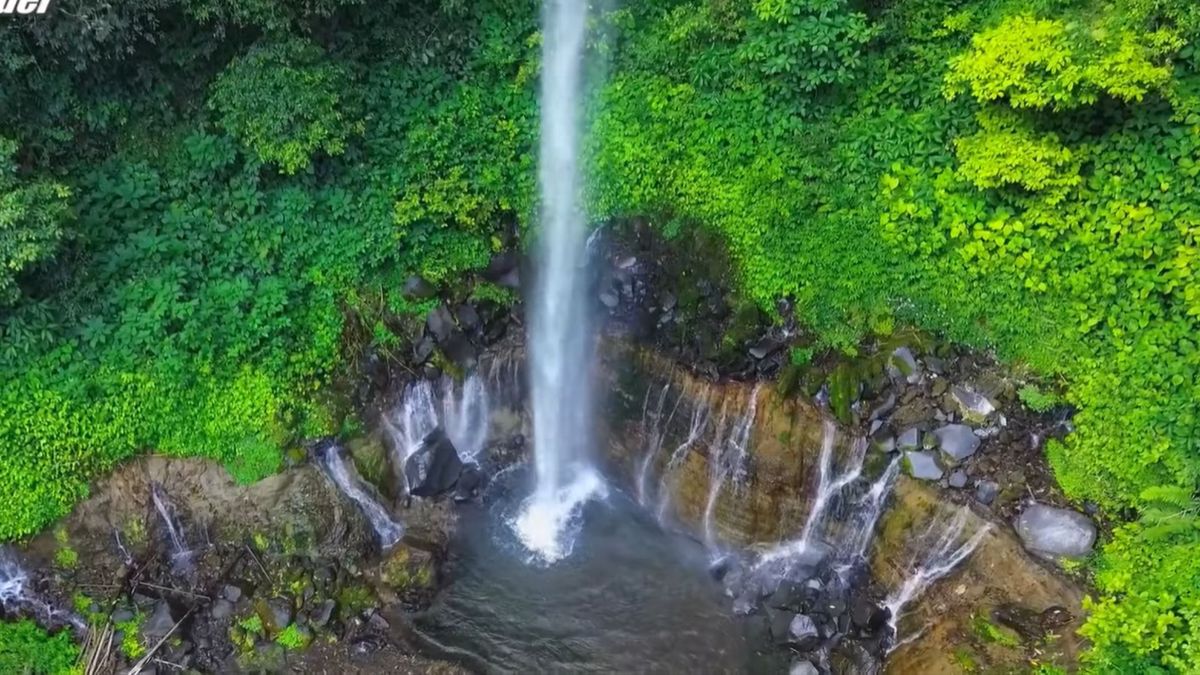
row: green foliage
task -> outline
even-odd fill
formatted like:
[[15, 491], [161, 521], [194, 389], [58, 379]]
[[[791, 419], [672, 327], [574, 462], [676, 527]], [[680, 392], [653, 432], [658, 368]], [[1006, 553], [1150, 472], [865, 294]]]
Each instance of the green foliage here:
[[351, 77], [349, 69], [329, 59], [318, 46], [307, 40], [295, 38], [280, 42], [271, 42], [253, 47], [248, 54], [234, 60], [214, 82], [208, 105], [217, 112], [220, 125], [263, 163], [276, 163], [284, 173], [291, 174], [310, 165], [314, 153], [322, 151], [330, 155], [342, 154], [349, 136], [362, 131], [362, 122], [355, 119], [344, 93]]
[[1044, 413], [1049, 411], [1061, 403], [1060, 397], [1052, 391], [1045, 391], [1034, 385], [1025, 385], [1018, 390], [1018, 397], [1024, 405], [1035, 412]]
[[17, 275], [27, 268], [52, 256], [64, 234], [64, 225], [69, 213], [70, 189], [59, 183], [47, 180], [25, 180], [20, 177], [13, 158], [19, 148], [16, 142], [0, 136], [0, 308], [18, 299]]
[[0, 672], [16, 675], [65, 675], [83, 672], [76, 666], [80, 652], [79, 647], [72, 640], [69, 631], [61, 631], [54, 635], [49, 635], [29, 619], [13, 622], [0, 622]]
[[1020, 647], [1020, 637], [1012, 630], [1006, 627], [997, 625], [983, 615], [974, 615], [971, 621], [971, 627], [976, 636], [987, 642], [996, 644], [1006, 647]]
[[121, 640], [119, 646], [120, 651], [127, 659], [134, 660], [141, 658], [146, 652], [147, 647], [142, 641], [140, 635], [140, 628], [145, 616], [139, 611], [129, 620], [115, 624], [114, 630], [121, 634]]
[[305, 633], [300, 627], [295, 624], [291, 624], [282, 630], [276, 638], [277, 643], [290, 650], [301, 650], [307, 647], [312, 637]]

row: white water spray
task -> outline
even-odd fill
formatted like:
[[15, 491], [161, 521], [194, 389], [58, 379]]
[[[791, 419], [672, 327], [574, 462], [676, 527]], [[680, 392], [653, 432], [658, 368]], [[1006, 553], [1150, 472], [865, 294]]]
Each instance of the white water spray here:
[[151, 482], [151, 495], [153, 504], [166, 528], [172, 548], [172, 560], [176, 562], [184, 562], [190, 557], [192, 552], [187, 544], [181, 523], [178, 519], [173, 506], [169, 501], [161, 484], [157, 482]]
[[6, 547], [0, 547], [0, 613], [13, 617], [23, 614], [28, 615], [46, 628], [54, 629], [67, 625], [71, 626], [77, 633], [81, 634], [88, 628], [81, 618], [70, 612], [59, 610], [41, 598], [31, 587], [31, 578], [12, 550]]
[[689, 448], [697, 442], [703, 434], [707, 425], [709, 416], [708, 407], [704, 404], [697, 402], [693, 409], [687, 439], [673, 450], [660, 478], [658, 490], [659, 500], [657, 512], [657, 518], [660, 524], [663, 523], [670, 504], [670, 492], [668, 488], [668, 479], [683, 461]]
[[963, 536], [969, 517], [969, 509], [962, 506], [948, 523], [943, 518], [935, 519], [921, 540], [928, 540], [935, 531], [939, 531], [936, 540], [923, 550], [919, 561], [904, 582], [887, 599], [884, 604], [890, 612], [890, 626], [895, 634], [898, 619], [904, 607], [920, 595], [933, 583], [949, 574], [975, 550], [990, 530], [990, 524], [986, 523], [964, 540]]
[[413, 382], [404, 389], [400, 406], [393, 415], [389, 428], [394, 440], [394, 455], [399, 467], [403, 467], [409, 458], [421, 448], [425, 438], [439, 426], [443, 427], [463, 462], [478, 461], [488, 437], [490, 410], [489, 396], [483, 378], [471, 373], [459, 388], [449, 377], [435, 383], [425, 379]]
[[581, 504], [604, 490], [603, 482], [589, 462], [592, 410], [590, 383], [594, 348], [586, 296], [587, 274], [587, 228], [582, 210], [578, 164], [581, 76], [587, 18], [587, 0], [546, 0], [544, 11], [541, 93], [539, 176], [541, 195], [541, 226], [537, 264], [538, 272], [529, 331], [536, 486], [513, 526], [522, 542], [541, 562], [551, 563], [569, 554]]
[[342, 456], [341, 450], [337, 445], [331, 444], [319, 451], [318, 459], [330, 478], [340, 490], [354, 501], [368, 520], [379, 538], [381, 547], [385, 549], [392, 547], [403, 537], [404, 529], [378, 501], [364, 489], [357, 475], [351, 475], [351, 470]]
[[758, 384], [752, 390], [743, 415], [735, 423], [726, 439], [722, 439], [724, 423], [724, 410], [712, 447], [715, 454], [711, 459], [711, 481], [703, 518], [706, 546], [715, 553], [718, 548], [714, 522], [715, 506], [726, 480], [732, 477], [735, 487], [741, 487], [744, 483], [746, 475], [746, 463], [749, 442], [757, 414], [757, 399], [762, 384]]
[[643, 457], [639, 464], [636, 485], [637, 497], [640, 505], [645, 506], [649, 503], [648, 487], [650, 474], [654, 459], [658, 455], [682, 397], [677, 397], [676, 402], [666, 419], [663, 418], [665, 402], [670, 389], [670, 384], [663, 386], [657, 399], [657, 405], [652, 412], [649, 407], [650, 397], [653, 387], [648, 389], [644, 403], [641, 430], [645, 448]]

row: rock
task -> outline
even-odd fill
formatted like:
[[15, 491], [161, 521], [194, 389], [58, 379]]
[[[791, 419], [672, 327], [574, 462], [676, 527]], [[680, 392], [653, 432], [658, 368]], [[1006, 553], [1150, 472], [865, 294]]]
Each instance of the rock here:
[[436, 288], [422, 277], [414, 275], [408, 278], [404, 284], [402, 294], [407, 298], [411, 300], [427, 299], [435, 296], [437, 292]]
[[873, 408], [870, 412], [868, 418], [870, 420], [876, 420], [881, 419], [893, 410], [896, 405], [897, 399], [894, 391], [889, 391], [886, 399]]
[[820, 634], [816, 625], [812, 618], [804, 614], [796, 614], [791, 620], [788, 629], [788, 642], [800, 649], [805, 650], [815, 648], [820, 640]]
[[[260, 607], [260, 615], [269, 634], [276, 634], [291, 624], [294, 615], [291, 601], [282, 597], [274, 597], [267, 601], [264, 607]], [[265, 610], [266, 616], [263, 616]]]
[[799, 660], [792, 663], [788, 672], [789, 675], [820, 675], [820, 672], [816, 666], [811, 662], [807, 660]]
[[133, 619], [135, 616], [134, 612], [126, 608], [122, 608], [113, 612], [110, 621], [113, 625], [127, 622]]
[[313, 612], [310, 618], [310, 623], [315, 627], [322, 628], [328, 624], [336, 607], [336, 602], [332, 599], [325, 599]]
[[442, 373], [441, 369], [432, 363], [426, 363], [422, 366], [421, 371], [422, 377], [430, 381], [436, 381], [441, 377]]
[[879, 606], [867, 598], [860, 596], [853, 601], [851, 608], [850, 617], [854, 625], [865, 630], [874, 631], [880, 628], [887, 622], [890, 613], [887, 609]]
[[768, 598], [766, 604], [771, 607], [778, 609], [786, 609], [792, 611], [799, 611], [803, 603], [805, 596], [805, 586], [794, 582], [784, 581], [779, 586]]
[[377, 612], [373, 612], [368, 619], [367, 624], [368, 628], [380, 633], [386, 632], [390, 628], [390, 623]]
[[453, 489], [463, 469], [463, 465], [454, 446], [442, 428], [438, 427], [424, 439], [420, 448], [407, 460], [404, 471], [409, 485], [409, 494], [419, 497], [434, 497], [445, 493]]
[[415, 344], [413, 352], [413, 358], [416, 363], [423, 363], [427, 361], [433, 353], [436, 347], [435, 341], [429, 336], [425, 336]]
[[782, 347], [782, 344], [769, 337], [764, 337], [748, 350], [749, 355], [753, 358], [759, 360], [763, 359], [772, 354]]
[[468, 464], [462, 470], [459, 475], [455, 489], [454, 501], [458, 503], [462, 503], [470, 501], [476, 497], [483, 482], [483, 476], [478, 466], [474, 464]]
[[822, 605], [822, 611], [830, 616], [836, 617], [845, 613], [847, 609], [847, 606], [845, 601], [839, 598], [829, 598]]
[[234, 604], [223, 598], [221, 598], [214, 602], [210, 611], [211, 616], [215, 619], [220, 620], [226, 619], [232, 615], [234, 611]]
[[222, 588], [221, 597], [232, 603], [238, 602], [241, 598], [243, 594], [243, 590], [239, 587], [235, 585], [226, 585]]
[[1016, 523], [1016, 530], [1027, 550], [1042, 557], [1051, 559], [1060, 557], [1075, 558], [1085, 557], [1091, 552], [1096, 536], [1096, 527], [1087, 516], [1072, 510], [1036, 503], [1027, 507], [1019, 516]]
[[482, 324], [480, 317], [474, 306], [470, 304], [462, 304], [457, 307], [454, 313], [459, 326], [463, 329], [469, 331], [476, 331]]
[[968, 477], [965, 471], [961, 470], [955, 470], [950, 476], [948, 480], [948, 485], [953, 488], [958, 489], [964, 488], [968, 482]]
[[981, 442], [969, 426], [958, 424], [950, 424], [937, 429], [933, 433], [943, 454], [947, 456], [952, 463], [957, 463], [973, 455], [977, 450]]
[[897, 443], [896, 438], [890, 434], [881, 432], [874, 435], [872, 439], [872, 448], [878, 452], [887, 454], [895, 451]]
[[980, 503], [986, 505], [991, 505], [999, 494], [1000, 490], [999, 484], [994, 481], [987, 480], [977, 482], [975, 493], [975, 499]]
[[910, 475], [914, 478], [933, 481], [940, 480], [943, 475], [943, 471], [938, 464], [933, 454], [923, 451], [909, 451], [905, 453], [905, 461]]
[[481, 276], [485, 279], [494, 283], [498, 283], [504, 279], [509, 273], [518, 270], [520, 263], [520, 257], [518, 251], [507, 251], [493, 255], [490, 260], [488, 266], [481, 272]]
[[920, 432], [915, 426], [902, 431], [896, 441], [895, 447], [900, 450], [912, 450], [920, 447]]
[[620, 298], [618, 293], [610, 287], [608, 287], [601, 290], [598, 297], [601, 303], [606, 307], [610, 309], [616, 309], [620, 303]]
[[174, 615], [170, 605], [166, 600], [160, 600], [155, 604], [154, 609], [150, 615], [140, 626], [140, 631], [144, 644], [154, 644], [170, 633], [176, 623], [177, 619]]
[[447, 340], [455, 330], [455, 324], [454, 319], [449, 309], [443, 304], [434, 309], [427, 317], [426, 322], [426, 327], [429, 333], [440, 344]]
[[793, 620], [796, 614], [788, 611], [768, 609], [767, 612], [771, 635], [778, 644], [787, 644], [791, 641], [790, 628]]
[[951, 388], [951, 394], [958, 407], [961, 414], [967, 421], [977, 424], [982, 424], [990, 415], [996, 411], [996, 405], [987, 397], [967, 388], [956, 386]]
[[902, 346], [893, 351], [887, 366], [888, 373], [895, 379], [903, 379], [911, 384], [920, 381], [920, 373], [919, 366], [911, 350], [907, 347]]
[[439, 343], [446, 357], [465, 371], [474, 368], [477, 362], [477, 354], [475, 348], [464, 334], [456, 330]]

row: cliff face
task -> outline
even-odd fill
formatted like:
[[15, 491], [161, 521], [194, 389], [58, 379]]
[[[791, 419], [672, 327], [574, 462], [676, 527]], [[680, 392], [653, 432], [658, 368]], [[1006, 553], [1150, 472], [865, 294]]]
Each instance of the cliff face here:
[[[771, 384], [711, 383], [698, 379], [665, 359], [620, 345], [608, 345], [603, 378], [607, 385], [611, 442], [607, 457], [614, 475], [625, 476], [644, 503], [698, 538], [705, 537], [705, 513], [714, 479], [724, 467], [728, 472], [711, 511], [711, 533], [728, 548], [761, 549], [796, 537], [803, 528], [817, 489], [823, 428], [831, 422], [823, 409], [801, 397], [784, 397]], [[868, 554], [871, 583], [885, 595], [897, 592], [922, 564], [931, 525], [960, 513], [964, 532], [983, 532], [974, 552], [946, 576], [935, 581], [902, 610], [898, 623], [898, 643], [885, 662], [888, 673], [957, 673], [982, 668], [1026, 667], [1033, 662], [1050, 662], [1074, 671], [1080, 644], [1074, 633], [1082, 621], [1082, 590], [1062, 574], [1026, 553], [1010, 525], [989, 509], [956, 492], [903, 475], [898, 478]], [[745, 448], [744, 477], [736, 481], [737, 466], [729, 466], [730, 439], [754, 410]], [[844, 466], [852, 451], [854, 430], [834, 427], [834, 466]], [[872, 448], [864, 460], [863, 479], [874, 480], [892, 458]], [[695, 438], [696, 419], [708, 417], [707, 432]], [[853, 672], [835, 659], [835, 672]], [[713, 459], [722, 457], [726, 463], [715, 468]]]

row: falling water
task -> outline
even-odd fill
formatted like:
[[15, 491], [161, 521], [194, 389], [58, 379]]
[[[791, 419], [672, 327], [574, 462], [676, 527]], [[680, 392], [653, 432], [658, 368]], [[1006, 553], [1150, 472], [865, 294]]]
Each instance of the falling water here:
[[890, 624], [894, 634], [898, 618], [906, 605], [919, 596], [934, 582], [947, 575], [970, 555], [981, 542], [990, 529], [990, 524], [986, 523], [967, 539], [963, 539], [970, 512], [966, 507], [960, 507], [947, 524], [945, 517], [932, 522], [921, 541], [926, 542], [936, 534], [936, 540], [922, 550], [912, 571], [902, 584], [886, 600], [884, 604], [890, 612]]
[[86, 630], [86, 624], [77, 616], [72, 613], [55, 609], [52, 605], [41, 598], [31, 587], [31, 580], [28, 573], [20, 563], [15, 552], [6, 547], [0, 547], [0, 612], [11, 617], [21, 614], [27, 614], [47, 628], [54, 629], [68, 625], [80, 634]]
[[833, 459], [836, 434], [833, 422], [826, 421], [823, 427], [822, 444], [818, 462], [818, 481], [817, 490], [800, 536], [793, 540], [780, 544], [762, 555], [755, 567], [755, 571], [761, 573], [767, 572], [786, 577], [797, 560], [810, 560], [814, 554], [823, 555], [826, 544], [822, 539], [819, 552], [814, 537], [823, 537], [823, 529], [831, 504], [844, 488], [858, 479], [861, 474], [866, 448], [865, 443], [855, 442], [849, 465], [841, 474], [834, 474]]
[[703, 434], [708, 422], [708, 407], [701, 403], [696, 403], [693, 409], [687, 438], [680, 445], [675, 448], [669, 458], [660, 478], [658, 491], [659, 503], [657, 511], [658, 521], [663, 522], [670, 504], [670, 493], [667, 482], [671, 474], [683, 461], [689, 448], [697, 442]]
[[654, 460], [661, 448], [667, 431], [682, 398], [677, 398], [676, 403], [665, 421], [663, 417], [665, 402], [670, 389], [670, 385], [664, 385], [657, 398], [656, 407], [651, 412], [649, 404], [653, 387], [649, 388], [644, 402], [641, 429], [646, 449], [639, 465], [636, 484], [638, 502], [645, 507], [648, 503], [649, 497], [647, 493], [650, 471]]
[[549, 564], [570, 553], [579, 507], [604, 488], [602, 481], [588, 461], [592, 406], [589, 382], [594, 348], [586, 300], [587, 230], [581, 206], [578, 161], [581, 75], [587, 14], [587, 0], [545, 0], [542, 62], [539, 176], [541, 195], [541, 227], [537, 262], [539, 269], [533, 301], [529, 336], [532, 377], [532, 399], [536, 486], [513, 526], [524, 544], [540, 560]]
[[463, 462], [478, 461], [488, 437], [490, 406], [487, 386], [480, 376], [471, 373], [459, 388], [450, 378], [444, 378], [438, 383], [422, 380], [411, 383], [404, 390], [400, 404], [388, 426], [394, 441], [394, 456], [398, 466], [403, 467], [409, 458], [421, 448], [425, 438], [439, 426], [443, 427]]
[[857, 509], [849, 524], [842, 549], [846, 557], [852, 561], [862, 560], [873, 536], [875, 527], [882, 513], [887, 496], [889, 495], [899, 473], [900, 461], [898, 457], [893, 459], [887, 468], [871, 486], [865, 495], [859, 500]]
[[166, 529], [172, 549], [172, 560], [176, 562], [186, 561], [192, 553], [187, 544], [181, 523], [176, 515], [174, 506], [170, 502], [161, 484], [156, 481], [150, 484], [152, 501]]
[[748, 446], [757, 412], [757, 399], [761, 385], [756, 385], [750, 395], [745, 411], [741, 418], [736, 420], [727, 438], [722, 439], [725, 417], [723, 409], [722, 422], [718, 424], [715, 441], [712, 446], [714, 456], [710, 458], [711, 466], [710, 486], [703, 517], [703, 524], [706, 546], [714, 552], [718, 549], [713, 519], [717, 500], [726, 480], [732, 476], [736, 487], [742, 486], [745, 481]]
[[338, 488], [355, 502], [371, 524], [379, 539], [382, 548], [386, 549], [395, 545], [402, 537], [404, 533], [403, 525], [394, 520], [385, 508], [370, 494], [365, 490], [360, 479], [355, 475], [351, 475], [351, 470], [342, 456], [341, 448], [337, 444], [330, 443], [318, 451], [317, 456], [321, 465]]

